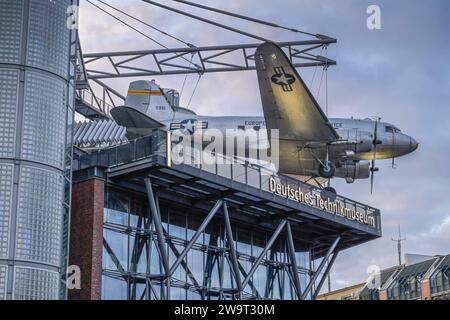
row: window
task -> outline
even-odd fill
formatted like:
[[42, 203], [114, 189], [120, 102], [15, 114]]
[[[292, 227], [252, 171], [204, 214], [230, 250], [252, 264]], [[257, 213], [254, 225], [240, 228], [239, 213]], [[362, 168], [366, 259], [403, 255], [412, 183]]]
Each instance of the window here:
[[391, 126], [386, 126], [385, 129], [386, 132], [391, 133], [401, 133], [401, 130], [395, 127]]

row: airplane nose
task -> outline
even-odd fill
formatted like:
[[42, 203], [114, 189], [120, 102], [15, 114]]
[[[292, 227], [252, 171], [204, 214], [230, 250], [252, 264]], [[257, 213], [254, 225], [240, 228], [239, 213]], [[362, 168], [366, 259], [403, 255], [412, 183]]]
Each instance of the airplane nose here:
[[416, 150], [418, 148], [419, 144], [419, 142], [417, 142], [414, 138], [410, 137], [410, 144], [411, 152]]

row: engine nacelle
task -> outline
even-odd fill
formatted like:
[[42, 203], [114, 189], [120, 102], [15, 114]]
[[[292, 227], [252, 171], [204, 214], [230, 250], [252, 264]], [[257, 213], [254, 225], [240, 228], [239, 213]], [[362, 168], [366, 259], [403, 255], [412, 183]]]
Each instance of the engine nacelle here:
[[366, 179], [370, 177], [370, 162], [347, 162], [342, 165], [336, 168], [335, 176], [338, 177], [345, 178], [348, 183], [352, 183], [357, 179]]

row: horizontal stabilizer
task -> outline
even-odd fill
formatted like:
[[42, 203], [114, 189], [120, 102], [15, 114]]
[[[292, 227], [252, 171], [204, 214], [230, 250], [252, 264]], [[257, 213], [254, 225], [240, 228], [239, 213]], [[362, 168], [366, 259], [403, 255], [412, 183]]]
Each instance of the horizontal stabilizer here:
[[125, 106], [117, 107], [111, 110], [111, 115], [117, 123], [119, 125], [127, 128], [127, 137], [130, 139], [151, 135], [151, 134], [154, 129], [161, 128], [165, 127], [165, 125], [158, 121], [149, 117], [133, 108]]

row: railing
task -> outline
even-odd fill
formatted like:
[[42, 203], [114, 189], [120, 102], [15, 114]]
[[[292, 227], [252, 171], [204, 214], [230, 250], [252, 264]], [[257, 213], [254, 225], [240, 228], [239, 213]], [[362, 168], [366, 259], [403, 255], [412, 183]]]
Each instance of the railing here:
[[94, 166], [114, 167], [125, 164], [134, 162], [139, 160], [146, 159], [158, 156], [166, 156], [165, 141], [166, 134], [160, 130], [155, 130], [152, 135], [127, 142], [127, 143], [92, 151], [75, 157], [73, 163], [73, 170], [80, 170]]
[[[183, 165], [199, 169], [203, 172], [226, 178], [238, 183], [261, 190], [274, 193], [273, 186], [274, 183], [281, 185], [306, 194], [311, 194], [315, 199], [331, 197], [334, 202], [339, 202], [341, 207], [349, 211], [362, 213], [368, 216], [373, 217], [374, 221], [373, 225], [368, 225], [379, 231], [381, 230], [380, 215], [379, 210], [339, 195], [323, 194], [324, 191], [320, 188], [302, 181], [280, 174], [278, 174], [260, 165], [229, 157], [225, 157], [217, 154], [217, 158], [224, 158], [228, 161], [225, 165], [218, 161], [213, 164], [206, 164], [201, 161], [190, 163], [183, 163]], [[161, 157], [167, 160], [167, 132], [157, 129], [155, 129], [152, 135], [134, 140], [124, 144], [98, 150], [79, 156], [74, 159], [74, 170], [79, 170], [94, 166], [103, 166], [111, 168], [145, 159]]]
[[88, 90], [79, 90], [76, 95], [76, 98], [86, 105], [102, 114], [103, 115], [108, 116], [110, 115], [110, 111], [115, 107], [104, 100], [99, 98], [94, 95]]

